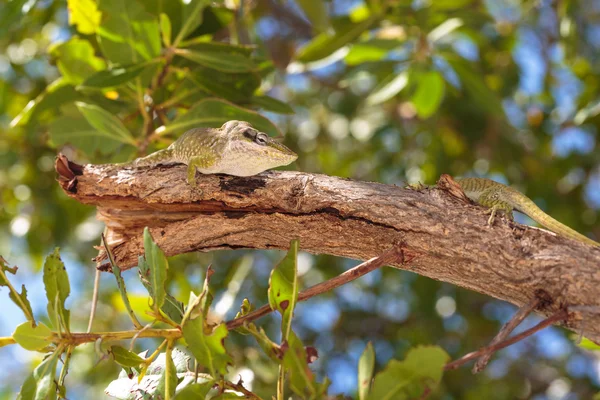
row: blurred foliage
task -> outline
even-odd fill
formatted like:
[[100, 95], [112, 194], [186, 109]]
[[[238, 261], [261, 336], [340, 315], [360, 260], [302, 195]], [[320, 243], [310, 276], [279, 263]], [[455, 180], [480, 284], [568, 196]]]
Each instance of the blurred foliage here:
[[[94, 209], [70, 201], [55, 183], [53, 160], [59, 150], [78, 162], [119, 162], [166, 146], [189, 126], [213, 126], [239, 116], [275, 136], [284, 131], [286, 144], [298, 152], [297, 170], [396, 184], [419, 181], [431, 183], [441, 174], [485, 176], [515, 185], [552, 216], [583, 233], [600, 238], [600, 150], [598, 129], [600, 124], [600, 5], [595, 0], [523, 1], [436, 0], [294, 1], [264, 0], [215, 2], [83, 0], [9, 0], [0, 3], [0, 225], [0, 254], [30, 273], [41, 268], [44, 255], [61, 245], [71, 282], [70, 325], [75, 332], [86, 329], [92, 265], [102, 226], [94, 220]], [[356, 394], [358, 360], [368, 340], [373, 343], [379, 372], [391, 357], [402, 359], [414, 345], [440, 345], [454, 358], [485, 344], [514, 309], [484, 296], [403, 272], [382, 269], [333, 293], [298, 305], [293, 329], [305, 344], [318, 348], [320, 359], [310, 366], [320, 379], [325, 374], [331, 379], [330, 393]], [[587, 399], [599, 390], [600, 361], [575, 347], [561, 330], [552, 328], [497, 355], [484, 374], [472, 376], [466, 367], [443, 375], [440, 389], [429, 397], [451, 399], [562, 398]], [[245, 296], [255, 304], [267, 303], [267, 279], [278, 252], [234, 252], [183, 255], [170, 259], [165, 287], [180, 300], [201, 289], [201, 267], [214, 264], [215, 310], [231, 318]], [[115, 364], [99, 361], [91, 345], [75, 351], [66, 383], [78, 397], [96, 397], [119, 373]], [[230, 349], [235, 365], [247, 365], [243, 376], [257, 394], [268, 396], [276, 385], [277, 369], [257, 351], [252, 336], [231, 335]], [[107, 331], [131, 327], [112, 277], [104, 277], [95, 329]], [[308, 286], [332, 277], [355, 264], [351, 261], [299, 253], [299, 285]], [[12, 397], [23, 377], [42, 361], [3, 348], [0, 359], [21, 360], [0, 379], [0, 396]], [[0, 336], [8, 336], [23, 319], [4, 298]], [[144, 289], [133, 274], [125, 273], [133, 309], [145, 305]], [[259, 322], [271, 338], [280, 330], [276, 317]], [[35, 311], [44, 295], [28, 290]], [[147, 339], [138, 343], [139, 349], [159, 345]], [[40, 275], [32, 275], [26, 283], [41, 281]], [[46, 362], [55, 369], [56, 358]]]

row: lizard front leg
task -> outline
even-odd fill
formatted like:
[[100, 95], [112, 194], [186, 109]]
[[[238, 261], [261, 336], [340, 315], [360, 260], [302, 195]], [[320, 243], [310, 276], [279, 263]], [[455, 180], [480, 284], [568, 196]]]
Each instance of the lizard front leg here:
[[508, 203], [499, 199], [499, 193], [495, 190], [489, 190], [489, 191], [482, 193], [477, 202], [482, 205], [490, 208], [485, 212], [490, 215], [488, 222], [488, 226], [492, 226], [495, 218], [498, 212], [504, 213], [509, 220], [513, 221], [513, 207]]
[[187, 181], [192, 187], [196, 187], [196, 169], [205, 170], [205, 171], [215, 164], [216, 159], [213, 153], [209, 151], [206, 151], [199, 155], [193, 157], [188, 161], [187, 176]]

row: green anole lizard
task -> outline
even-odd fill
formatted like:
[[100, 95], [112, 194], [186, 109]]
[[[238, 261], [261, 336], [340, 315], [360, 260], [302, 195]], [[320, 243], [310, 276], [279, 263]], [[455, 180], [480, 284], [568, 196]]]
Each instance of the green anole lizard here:
[[455, 178], [454, 180], [459, 184], [468, 198], [481, 205], [490, 208], [490, 217], [487, 223], [491, 225], [497, 212], [502, 211], [511, 219], [513, 218], [512, 211], [516, 210], [528, 216], [539, 224], [560, 235], [569, 238], [594, 246], [600, 247], [600, 243], [594, 241], [581, 234], [561, 223], [542, 211], [532, 200], [516, 190], [510, 187], [489, 179], [481, 178]]
[[135, 167], [151, 166], [159, 164], [168, 164], [181, 163], [187, 165], [187, 180], [190, 185], [196, 186], [196, 171], [205, 174], [216, 174], [220, 173], [237, 176], [251, 176], [272, 168], [289, 164], [297, 159], [297, 154], [282, 144], [274, 140], [266, 134], [255, 129], [247, 121], [227, 121], [221, 128], [199, 128], [188, 130], [167, 148], [135, 160], [128, 165]]

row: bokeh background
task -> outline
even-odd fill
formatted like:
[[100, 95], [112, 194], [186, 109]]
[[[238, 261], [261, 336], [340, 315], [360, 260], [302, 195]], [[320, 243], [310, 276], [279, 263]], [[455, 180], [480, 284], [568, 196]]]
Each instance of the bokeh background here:
[[[327, 12], [320, 16], [308, 15], [305, 1], [259, 0], [213, 4], [208, 12], [231, 17], [214, 31], [212, 40], [256, 44], [256, 53], [274, 67], [262, 79], [259, 91], [289, 104], [295, 114], [284, 115], [262, 110], [285, 134], [285, 143], [300, 154], [291, 169], [401, 185], [410, 182], [434, 183], [441, 173], [489, 177], [516, 186], [556, 219], [600, 241], [600, 94], [600, 2], [593, 0], [514, 0], [314, 1]], [[77, 161], [98, 163], [131, 157], [131, 152], [88, 153], [53, 143], [48, 127], [62, 112], [50, 106], [24, 123], [18, 119], [27, 105], [61, 75], [52, 49], [79, 34], [69, 23], [67, 2], [49, 0], [5, 0], [0, 3], [0, 254], [20, 270], [12, 282], [26, 285], [36, 317], [44, 319], [46, 304], [40, 269], [45, 256], [59, 246], [70, 277], [72, 292], [67, 302], [75, 330], [86, 330], [94, 272], [92, 259], [103, 225], [95, 220], [94, 209], [76, 203], [65, 196], [55, 181], [54, 158], [60, 148]], [[420, 344], [439, 344], [454, 358], [486, 344], [515, 310], [513, 306], [463, 289], [398, 270], [382, 269], [328, 294], [299, 305], [293, 327], [306, 344], [317, 347], [321, 358], [312, 366], [319, 375], [331, 378], [330, 394], [354, 395], [357, 382], [357, 361], [367, 341], [374, 342], [379, 369], [391, 358], [402, 358], [408, 348]], [[450, 399], [589, 399], [600, 390], [600, 356], [578, 347], [570, 333], [554, 326], [498, 353], [483, 374], [473, 376], [468, 367], [446, 373], [440, 388], [431, 398]], [[268, 276], [281, 251], [241, 251], [178, 256], [170, 259], [169, 291], [180, 299], [187, 299], [190, 290], [198, 291], [208, 264], [214, 265], [215, 312], [233, 318], [244, 296], [257, 305], [265, 304]], [[99, 358], [91, 345], [76, 349], [67, 380], [68, 398], [98, 398], [120, 369], [114, 363]], [[246, 383], [261, 395], [269, 396], [274, 390], [277, 371], [250, 338], [233, 333], [228, 343]], [[385, 17], [320, 58], [298, 61], [299, 50], [319, 33], [344, 22], [356, 25], [381, 4], [388, 8]], [[42, 359], [40, 355], [11, 346], [0, 349], [0, 398], [14, 398], [26, 374]], [[103, 274], [95, 331], [130, 329], [111, 275]], [[301, 284], [308, 286], [334, 276], [357, 264], [354, 260], [300, 254]], [[8, 298], [8, 291], [0, 289], [0, 336], [8, 336], [24, 318]], [[124, 276], [135, 304], [141, 310], [147, 299], [134, 271]], [[279, 326], [276, 315], [259, 320], [274, 339]], [[138, 342], [139, 350], [158, 345], [148, 340]], [[529, 317], [520, 329], [526, 329], [540, 320]], [[516, 216], [520, 222], [533, 223], [525, 217]]]

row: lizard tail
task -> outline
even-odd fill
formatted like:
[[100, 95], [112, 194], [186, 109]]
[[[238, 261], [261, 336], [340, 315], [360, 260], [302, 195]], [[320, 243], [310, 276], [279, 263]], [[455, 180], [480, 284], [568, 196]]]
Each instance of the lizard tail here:
[[148, 166], [160, 164], [166, 162], [171, 162], [173, 157], [173, 150], [170, 148], [165, 148], [167, 149], [160, 150], [149, 155], [144, 157], [137, 158], [131, 162], [131, 166], [138, 167]]
[[583, 235], [558, 221], [542, 211], [531, 199], [520, 193], [512, 190], [509, 195], [511, 205], [518, 211], [525, 214], [538, 223], [548, 229], [562, 236], [583, 242], [590, 245], [600, 247], [600, 243], [597, 242]]

